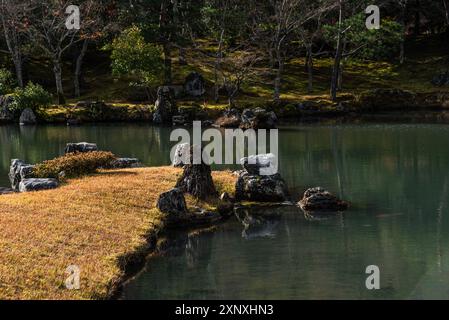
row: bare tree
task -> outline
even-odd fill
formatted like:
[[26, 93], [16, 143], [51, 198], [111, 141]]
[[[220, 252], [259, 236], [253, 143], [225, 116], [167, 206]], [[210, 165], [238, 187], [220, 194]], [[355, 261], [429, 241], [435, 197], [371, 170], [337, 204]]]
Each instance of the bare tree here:
[[256, 72], [255, 65], [261, 59], [258, 55], [247, 50], [240, 51], [226, 57], [221, 65], [219, 70], [221, 74], [223, 82], [223, 86], [226, 90], [228, 97], [228, 101], [229, 107], [233, 107], [235, 98], [241, 90], [241, 88], [244, 82], [255, 76]]
[[405, 60], [405, 41], [406, 33], [405, 35], [406, 29], [407, 9], [408, 4], [408, 0], [398, 0], [398, 3], [400, 7], [401, 12], [400, 15], [400, 22], [402, 26], [403, 30], [403, 33], [400, 46], [400, 57], [399, 55], [400, 64], [403, 64]]
[[24, 87], [23, 72], [23, 67], [24, 53], [23, 51], [25, 42], [26, 18], [30, 9], [29, 5], [26, 1], [6, 0], [1, 0], [0, 5], [0, 20], [8, 50], [10, 54], [15, 67], [17, 82], [20, 87]]
[[[30, 19], [31, 22], [28, 29], [29, 40], [36, 44], [52, 62], [58, 98], [58, 102], [61, 104], [65, 103], [64, 93], [62, 79], [62, 75], [63, 71], [62, 62], [63, 55], [76, 43], [84, 40], [84, 38], [78, 29], [67, 28], [66, 23], [68, 16], [66, 12], [67, 7], [71, 5], [71, 1], [61, 0], [42, 1], [38, 0], [27, 0], [33, 3], [33, 10]], [[86, 19], [82, 22], [82, 27], [87, 29], [92, 20]], [[82, 7], [87, 6], [92, 7], [93, 0], [87, 1], [80, 6], [80, 12]]]
[[[278, 102], [280, 99], [281, 86], [285, 63], [287, 56], [287, 51], [289, 48], [290, 39], [295, 32], [313, 18], [320, 15], [324, 12], [329, 10], [333, 6], [332, 1], [318, 1], [322, 4], [312, 10], [308, 10], [310, 1], [306, 0], [269, 0], [269, 6], [261, 5], [261, 11], [260, 15], [264, 21], [257, 21], [257, 26], [263, 26], [263, 28], [257, 28], [259, 33], [257, 37], [260, 42], [269, 42], [269, 54], [273, 59], [275, 69], [274, 82], [274, 93], [273, 95], [274, 101]], [[269, 26], [267, 29], [265, 26]]]
[[81, 27], [77, 41], [81, 41], [82, 43], [75, 62], [74, 77], [74, 93], [76, 97], [79, 97], [81, 93], [80, 82], [82, 71], [82, 67], [86, 53], [90, 44], [94, 44], [97, 40], [103, 37], [105, 33], [112, 29], [114, 24], [113, 18], [117, 13], [113, 10], [109, 10], [109, 6], [112, 2], [108, 0], [85, 0], [80, 3], [80, 12], [82, 19]]

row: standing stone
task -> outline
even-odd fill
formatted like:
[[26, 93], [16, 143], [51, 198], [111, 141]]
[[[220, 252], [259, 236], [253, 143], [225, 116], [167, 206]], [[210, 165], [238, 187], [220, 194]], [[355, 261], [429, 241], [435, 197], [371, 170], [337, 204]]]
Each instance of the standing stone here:
[[204, 95], [206, 91], [205, 88], [205, 82], [204, 77], [200, 74], [196, 72], [191, 72], [186, 78], [184, 86], [184, 89], [187, 94], [188, 95], [194, 97], [199, 97]]
[[9, 179], [11, 184], [11, 188], [15, 191], [19, 191], [19, 186], [21, 181], [25, 179], [30, 178], [33, 176], [33, 170], [34, 166], [27, 164], [22, 160], [16, 159], [12, 159], [11, 162], [10, 170], [9, 175]]
[[240, 162], [243, 167], [248, 173], [258, 175], [272, 175], [277, 173], [277, 163], [276, 156], [272, 153], [268, 154], [252, 155], [241, 159]]
[[173, 89], [168, 86], [162, 86], [158, 88], [157, 95], [157, 99], [155, 105], [156, 110], [153, 116], [153, 122], [158, 124], [165, 123], [169, 123], [172, 121], [172, 117], [177, 113], [176, 103], [174, 99], [174, 94]]
[[188, 143], [183, 143], [185, 144], [181, 144], [177, 145], [175, 152], [173, 156], [173, 160], [172, 163], [173, 167], [182, 167], [186, 164], [190, 163], [190, 144]]
[[26, 108], [22, 113], [19, 120], [21, 126], [22, 125], [33, 125], [37, 123], [37, 120], [35, 115], [32, 109], [28, 108]]
[[68, 143], [66, 146], [65, 150], [65, 154], [72, 153], [81, 152], [79, 153], [89, 152], [98, 151], [98, 149], [97, 145], [93, 143], [81, 142], [79, 143]]
[[[184, 166], [184, 170], [182, 175], [177, 182], [176, 187], [180, 189], [184, 192], [188, 193], [200, 199], [204, 200], [212, 196], [219, 196], [215, 188], [211, 173], [211, 167], [202, 161], [201, 160], [201, 164], [192, 164], [188, 164]], [[192, 163], [194, 162], [194, 152], [195, 146], [190, 147], [190, 159], [192, 159]]]

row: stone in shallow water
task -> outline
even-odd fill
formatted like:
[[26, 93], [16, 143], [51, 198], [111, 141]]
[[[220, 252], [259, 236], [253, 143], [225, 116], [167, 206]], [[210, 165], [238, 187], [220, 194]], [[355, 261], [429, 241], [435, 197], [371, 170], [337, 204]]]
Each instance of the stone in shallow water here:
[[55, 179], [29, 178], [31, 179], [25, 179], [20, 182], [19, 189], [20, 192], [41, 191], [40, 190], [56, 189], [59, 186], [58, 181]]
[[33, 125], [37, 123], [37, 121], [36, 117], [34, 113], [30, 108], [26, 108], [21, 114], [19, 121], [20, 125]]
[[325, 189], [320, 187], [312, 188], [305, 191], [303, 198], [298, 204], [302, 210], [310, 212], [336, 212], [345, 210], [349, 207], [348, 203], [344, 201], [339, 199], [334, 195]]
[[97, 145], [93, 143], [81, 142], [79, 143], [69, 143], [67, 144], [65, 149], [65, 153], [86, 152], [98, 151], [98, 149]]
[[236, 184], [236, 198], [238, 201], [242, 200], [268, 202], [281, 202], [287, 200], [288, 191], [285, 182], [279, 174], [267, 176], [253, 175], [247, 172], [240, 173], [240, 175]]

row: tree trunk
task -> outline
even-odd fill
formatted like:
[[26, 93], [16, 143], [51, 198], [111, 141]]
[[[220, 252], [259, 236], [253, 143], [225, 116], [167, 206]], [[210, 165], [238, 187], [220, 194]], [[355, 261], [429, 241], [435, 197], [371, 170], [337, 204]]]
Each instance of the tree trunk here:
[[80, 53], [77, 58], [76, 63], [74, 78], [74, 92], [76, 97], [80, 97], [81, 94], [80, 89], [80, 82], [81, 72], [83, 61], [84, 58], [88, 48], [88, 44], [89, 40], [85, 39], [83, 43]]
[[306, 62], [308, 77], [308, 92], [309, 94], [312, 93], [313, 89], [313, 57], [312, 50], [311, 46], [307, 48], [308, 53], [307, 54], [307, 58]]
[[163, 46], [164, 58], [164, 72], [165, 84], [168, 85], [172, 84], [172, 66], [171, 49], [171, 45], [169, 42], [165, 42]]
[[57, 92], [58, 100], [58, 104], [65, 104], [64, 91], [63, 92], [62, 77], [62, 68], [61, 63], [59, 59], [55, 59], [53, 62], [53, 68], [55, 79]]
[[337, 97], [338, 83], [340, 67], [342, 55], [342, 33], [341, 29], [342, 19], [342, 0], [339, 0], [339, 22], [336, 53], [335, 56], [333, 70], [331, 81], [331, 83], [330, 98], [334, 101], [335, 101]]
[[186, 52], [184, 48], [182, 47], [180, 47], [179, 50], [179, 64], [182, 65], [187, 65], [188, 63], [187, 64]]
[[21, 56], [13, 58], [13, 60], [14, 64], [16, 73], [17, 83], [20, 88], [22, 88], [24, 87], [23, 74], [23, 62]]
[[420, 1], [418, 0], [416, 0], [415, 17], [415, 24], [414, 33], [415, 37], [419, 36], [421, 32], [420, 23], [421, 25], [421, 18], [420, 9], [421, 11], [420, 5]]
[[278, 65], [277, 66], [276, 73], [274, 81], [274, 100], [277, 104], [280, 100], [280, 96], [282, 77], [284, 65], [284, 62], [279, 49], [277, 49], [277, 51], [276, 56]]
[[449, 6], [447, 2], [447, 0], [443, 0], [443, 3], [445, 11], [446, 23], [448, 27], [449, 25]]

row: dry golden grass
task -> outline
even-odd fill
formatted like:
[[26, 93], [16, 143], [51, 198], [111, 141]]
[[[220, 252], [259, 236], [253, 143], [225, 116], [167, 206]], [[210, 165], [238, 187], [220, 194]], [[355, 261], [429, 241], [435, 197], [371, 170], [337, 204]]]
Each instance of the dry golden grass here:
[[[108, 298], [125, 275], [123, 265], [129, 257], [144, 252], [147, 247], [147, 237], [163, 228], [162, 216], [154, 206], [159, 194], [172, 188], [181, 170], [167, 167], [103, 171], [95, 175], [70, 181], [59, 189], [32, 193], [6, 195], [0, 196], [0, 299], [85, 299]], [[78, 265], [81, 271], [81, 290], [66, 290], [64, 283], [67, 277], [65, 270], [70, 265]], [[236, 179], [228, 172], [214, 172], [213, 177], [219, 191], [229, 189]]]

